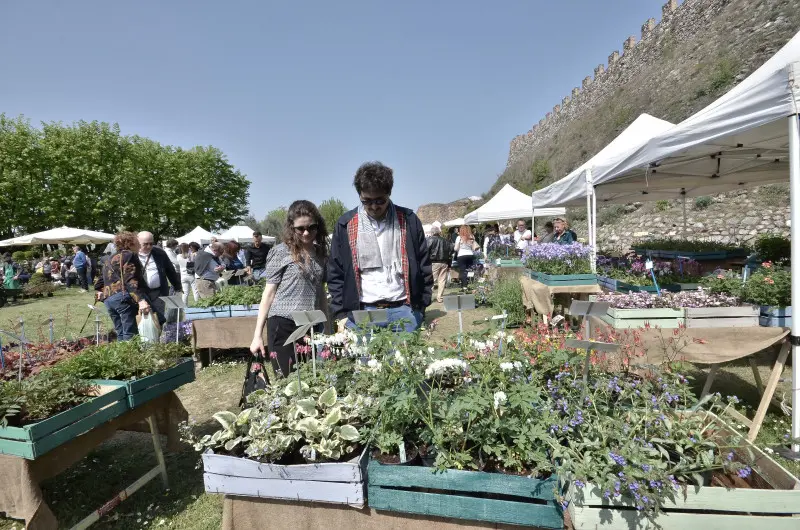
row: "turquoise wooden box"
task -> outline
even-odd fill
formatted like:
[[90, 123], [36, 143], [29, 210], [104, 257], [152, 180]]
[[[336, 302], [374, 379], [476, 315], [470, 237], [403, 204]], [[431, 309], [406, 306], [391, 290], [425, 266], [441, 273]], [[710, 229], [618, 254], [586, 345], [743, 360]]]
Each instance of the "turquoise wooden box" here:
[[528, 276], [533, 279], [549, 286], [567, 286], [590, 285], [594, 285], [598, 283], [597, 274], [592, 273], [588, 274], [558, 275], [551, 275], [531, 270], [527, 270]]
[[518, 476], [472, 471], [448, 470], [440, 473], [429, 467], [394, 465], [383, 465], [371, 459], [367, 468], [367, 494], [369, 506], [373, 509], [488, 522], [558, 529], [563, 528], [563, 515], [555, 499], [555, 489], [558, 483], [555, 477], [541, 480]]
[[192, 358], [181, 358], [175, 366], [149, 376], [124, 382], [126, 386], [128, 401], [130, 408], [134, 408], [146, 402], [195, 380], [194, 362]]
[[749, 252], [745, 249], [737, 249], [730, 251], [717, 251], [695, 252], [668, 250], [660, 250], [654, 249], [648, 250], [641, 247], [634, 246], [633, 250], [639, 255], [665, 259], [675, 259], [679, 257], [688, 258], [698, 261], [721, 260], [732, 258], [746, 257]]
[[21, 427], [8, 427], [0, 428], [0, 454], [7, 454], [33, 460], [59, 446], [128, 411], [127, 389], [124, 382], [92, 380], [100, 389], [101, 394], [89, 401], [41, 421]]
[[231, 318], [231, 306], [219, 306], [217, 307], [188, 307], [184, 310], [185, 314], [185, 320], [187, 321], [217, 318]]
[[760, 311], [759, 320], [760, 326], [767, 327], [792, 327], [792, 307], [761, 306]]
[[[658, 291], [655, 285], [636, 286], [619, 280], [598, 275], [597, 279], [600, 286], [612, 291], [625, 293], [630, 292], [646, 292], [657, 293]], [[658, 285], [662, 291], [666, 291], [677, 292], [681, 290], [681, 286], [677, 284]]]
[[230, 317], [244, 317], [248, 316], [257, 317], [258, 315], [259, 305], [230, 305]]

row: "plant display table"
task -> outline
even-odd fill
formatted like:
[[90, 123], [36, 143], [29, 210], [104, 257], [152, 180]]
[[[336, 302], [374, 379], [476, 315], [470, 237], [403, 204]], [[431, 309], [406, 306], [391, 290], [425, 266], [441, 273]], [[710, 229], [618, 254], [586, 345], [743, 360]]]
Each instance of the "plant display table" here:
[[[84, 527], [110, 511], [127, 497], [151, 480], [160, 476], [166, 488], [167, 473], [158, 437], [159, 431], [168, 434], [168, 449], [178, 449], [180, 438], [177, 427], [180, 422], [188, 419], [188, 414], [175, 394], [169, 392], [93, 428], [32, 460], [16, 456], [0, 455], [0, 511], [12, 518], [25, 520], [27, 527], [39, 530], [49, 530], [58, 528], [58, 523], [43, 498], [40, 483], [66, 470], [103, 442], [111, 437], [119, 430], [137, 430], [140, 423], [147, 420], [153, 436], [155, 453], [158, 464], [126, 489], [80, 523], [78, 527]], [[101, 477], [98, 477], [98, 487], [102, 487]]]
[[[597, 280], [599, 285], [604, 288], [612, 291], [624, 293], [631, 292], [648, 292], [655, 293], [659, 290], [653, 285], [638, 286], [627, 283], [621, 280], [614, 279], [598, 275]], [[682, 289], [681, 284], [665, 284], [658, 287], [663, 291], [671, 291], [676, 292]], [[687, 285], [698, 285], [696, 284], [684, 284]]]
[[563, 528], [563, 518], [554, 496], [557, 479], [553, 478], [541, 480], [521, 476], [473, 471], [448, 470], [440, 473], [429, 467], [396, 465], [383, 465], [371, 459], [368, 468], [368, 492], [369, 506], [375, 509], [488, 522], [533, 526], [544, 528]]
[[596, 283], [584, 285], [571, 285], [551, 286], [521, 275], [520, 280], [522, 284], [523, 292], [523, 302], [527, 310], [535, 310], [536, 312], [549, 318], [552, 314], [554, 308], [553, 297], [554, 294], [563, 294], [578, 295], [575, 297], [586, 296], [593, 294], [598, 294], [602, 292], [601, 287]]
[[[734, 489], [712, 485], [698, 487], [692, 486], [676, 493], [675, 498], [665, 506], [666, 511], [653, 520], [649, 520], [634, 509], [633, 499], [622, 498], [610, 501], [602, 497], [602, 492], [590, 483], [580, 490], [570, 485], [568, 497], [571, 502], [568, 508], [569, 517], [575, 530], [595, 529], [624, 530], [631, 528], [660, 528], [664, 530], [681, 530], [693, 528], [747, 529], [762, 527], [779, 530], [797, 528], [800, 511], [800, 481], [788, 471], [753, 444], [737, 449], [737, 457], [759, 471], [757, 481], [760, 489], [739, 487]], [[731, 437], [739, 436], [718, 417], [717, 424], [723, 432], [727, 431]]]
[[792, 323], [792, 307], [761, 306], [760, 309], [759, 322], [761, 326], [770, 327], [791, 327]]
[[357, 458], [350, 462], [295, 465], [267, 464], [248, 459], [216, 454], [209, 450], [203, 454], [205, 492], [250, 497], [310, 501], [326, 503], [343, 504], [362, 509], [365, 504], [365, 467], [367, 456], [366, 450]]
[[666, 329], [674, 329], [686, 324], [686, 315], [684, 309], [656, 308], [634, 309], [623, 309], [609, 308], [606, 316], [601, 319], [606, 323], [616, 329], [627, 329], [645, 327], [645, 325], [656, 326]]
[[649, 250], [639, 247], [634, 246], [633, 249], [638, 255], [666, 259], [687, 258], [699, 261], [721, 260], [745, 257], [749, 254], [746, 249], [739, 249], [728, 251], [714, 251], [696, 252], [669, 250], [659, 250], [655, 249]]
[[759, 318], [760, 308], [756, 306], [746, 305], [738, 307], [719, 307], [697, 308], [686, 308], [686, 326], [689, 328], [698, 328], [721, 327], [727, 328], [734, 327], [751, 327], [759, 325]]
[[257, 317], [258, 313], [258, 305], [224, 305], [226, 306], [206, 307], [187, 307], [185, 310], [185, 320], [190, 321], [210, 319], [221, 318], [242, 317], [253, 316]]
[[276, 530], [316, 529], [357, 530], [373, 529], [378, 530], [455, 530], [474, 529], [519, 530], [519, 526], [473, 522], [462, 519], [444, 518], [391, 512], [366, 508], [359, 510], [344, 506], [296, 501], [292, 502], [253, 498], [226, 496], [223, 505], [222, 530], [264, 530], [265, 521], [269, 521], [269, 528]]
[[[196, 354], [203, 349], [210, 349], [247, 348], [251, 343], [256, 324], [257, 317], [242, 317], [238, 318], [219, 318], [196, 320], [192, 321], [192, 345]], [[204, 366], [213, 361], [210, 350], [207, 359], [201, 355], [201, 360]]]
[[572, 286], [595, 285], [599, 282], [597, 274], [577, 274], [553, 275], [535, 271], [528, 269], [527, 272], [529, 277], [546, 285], [554, 287], [565, 286]]

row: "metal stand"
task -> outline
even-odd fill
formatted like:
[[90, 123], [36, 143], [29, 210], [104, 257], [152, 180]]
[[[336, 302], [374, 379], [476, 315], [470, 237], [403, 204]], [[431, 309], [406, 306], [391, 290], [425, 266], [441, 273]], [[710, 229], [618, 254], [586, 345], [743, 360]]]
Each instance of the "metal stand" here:
[[98, 509], [93, 512], [74, 526], [71, 530], [82, 530], [87, 528], [112, 511], [125, 500], [152, 480], [160, 475], [164, 488], [168, 490], [168, 476], [164, 458], [160, 443], [156, 419], [153, 414], [146, 419], [150, 427], [157, 461], [157, 465]]
[[368, 327], [370, 328], [370, 336], [373, 336], [373, 326], [384, 322], [388, 325], [388, 310], [384, 309], [379, 309], [375, 310], [360, 310], [352, 312], [354, 322], [365, 329]]
[[446, 312], [454, 311], [458, 312], [459, 325], [458, 344], [460, 347], [463, 337], [463, 316], [462, 314], [464, 310], [474, 310], [476, 306], [474, 295], [451, 295], [443, 297], [444, 307]]
[[181, 319], [181, 311], [186, 309], [186, 304], [184, 303], [181, 295], [171, 295], [173, 296], [161, 297], [161, 298], [165, 303], [165, 311], [171, 309], [177, 310], [176, 324], [176, 335], [175, 342], [176, 344], [180, 342], [179, 335], [179, 330]]

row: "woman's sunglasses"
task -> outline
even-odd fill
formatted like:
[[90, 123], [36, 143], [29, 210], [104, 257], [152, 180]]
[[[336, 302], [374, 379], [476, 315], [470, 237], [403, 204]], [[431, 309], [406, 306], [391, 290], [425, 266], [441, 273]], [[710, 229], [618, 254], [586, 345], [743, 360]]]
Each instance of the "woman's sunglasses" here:
[[310, 224], [312, 225], [304, 226], [295, 226], [293, 227], [296, 233], [301, 234], [305, 233], [306, 232], [313, 233], [317, 231], [318, 229], [318, 224]]
[[365, 206], [369, 206], [373, 205], [378, 206], [382, 206], [386, 204], [388, 200], [387, 198], [378, 198], [376, 199], [361, 199], [361, 204]]

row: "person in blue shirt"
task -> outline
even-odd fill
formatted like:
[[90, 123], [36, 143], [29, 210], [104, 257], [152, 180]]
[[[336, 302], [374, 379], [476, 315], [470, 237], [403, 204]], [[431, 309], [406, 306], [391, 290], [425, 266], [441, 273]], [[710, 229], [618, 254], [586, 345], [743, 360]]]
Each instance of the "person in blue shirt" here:
[[566, 219], [558, 217], [553, 220], [554, 230], [554, 234], [552, 240], [553, 243], [562, 244], [570, 244], [576, 242], [574, 232], [568, 229]]
[[80, 292], [88, 292], [87, 265], [87, 257], [80, 246], [76, 245], [73, 247], [74, 257], [72, 262], [76, 270], [80, 287]]

